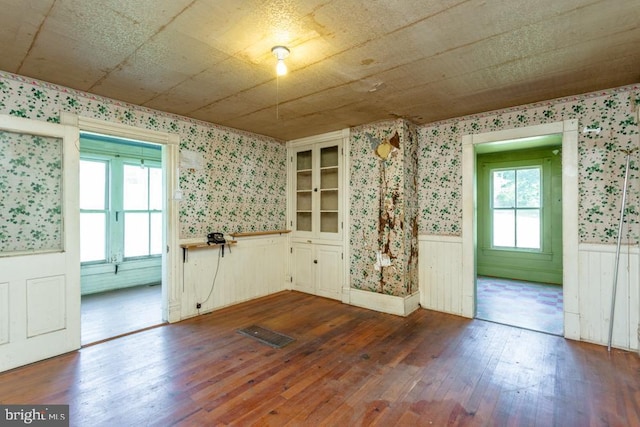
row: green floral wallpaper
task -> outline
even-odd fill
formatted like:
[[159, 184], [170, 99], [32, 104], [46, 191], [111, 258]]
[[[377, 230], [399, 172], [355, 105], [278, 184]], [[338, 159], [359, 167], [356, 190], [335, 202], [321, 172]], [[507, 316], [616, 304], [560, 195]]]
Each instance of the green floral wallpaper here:
[[[399, 119], [352, 128], [350, 143], [350, 207], [351, 287], [394, 295], [406, 295], [417, 290], [417, 234], [460, 236], [461, 232], [462, 185], [461, 178], [461, 136], [577, 118], [580, 127], [603, 127], [603, 133], [579, 134], [579, 230], [581, 243], [615, 243], [623, 177], [624, 154], [618, 150], [639, 146], [636, 110], [640, 107], [640, 87], [636, 85], [460, 118], [422, 126]], [[286, 147], [273, 139], [124, 103], [0, 71], [0, 113], [58, 123], [61, 110], [88, 117], [176, 134], [181, 138], [181, 149], [195, 151], [203, 156], [205, 166], [199, 170], [180, 170], [180, 180], [183, 196], [180, 207], [180, 238], [200, 238], [210, 231], [260, 231], [286, 228]], [[14, 242], [6, 236], [17, 234], [13, 220], [20, 221], [27, 211], [38, 218], [32, 229], [23, 229], [24, 236], [36, 236], [47, 247], [60, 246], [60, 200], [48, 196], [56, 194], [56, 172], [50, 148], [22, 156], [10, 151], [6, 136], [0, 138], [0, 160], [3, 171], [0, 176], [1, 250], [32, 250], [34, 238]], [[637, 151], [632, 158], [625, 237], [634, 242], [639, 241], [640, 182]], [[384, 162], [374, 154], [373, 141], [392, 137], [397, 131], [402, 147]], [[35, 185], [39, 188], [24, 198], [24, 210], [18, 199], [12, 201], [3, 188], [22, 175], [27, 176], [22, 185]], [[374, 270], [375, 252], [381, 247], [396, 261], [396, 268], [381, 272]], [[38, 181], [38, 174], [51, 174], [47, 183]], [[21, 164], [7, 164], [12, 159], [20, 159]], [[29, 147], [41, 142], [28, 141]], [[37, 209], [27, 208], [28, 204], [37, 205]]]
[[[640, 86], [635, 85], [494, 112], [454, 119], [421, 127], [418, 136], [420, 148], [418, 174], [420, 216], [419, 228], [420, 234], [460, 236], [461, 232], [462, 211], [461, 142], [462, 135], [487, 132], [553, 122], [569, 119], [578, 119], [580, 129], [587, 127], [600, 127], [604, 130], [600, 134], [580, 132], [578, 144], [579, 158], [579, 236], [582, 243], [610, 244], [616, 243], [622, 186], [624, 177], [625, 154], [619, 150], [639, 146], [637, 110], [640, 106]], [[639, 221], [640, 185], [638, 165], [639, 154], [637, 150], [632, 157], [626, 213], [626, 226], [623, 231], [625, 240], [637, 243], [639, 238]]]
[[58, 138], [51, 138], [0, 131], [0, 253], [7, 254], [19, 252], [63, 250], [62, 225], [62, 140]]
[[[284, 144], [271, 138], [248, 133], [149, 109], [78, 91], [0, 71], [0, 113], [58, 123], [61, 110], [87, 117], [180, 135], [181, 150], [189, 150], [201, 153], [205, 166], [200, 170], [180, 170], [180, 182], [184, 197], [179, 206], [180, 220], [180, 238], [199, 238], [211, 231], [231, 232], [285, 229], [286, 215], [286, 149]], [[37, 227], [49, 226], [52, 219], [45, 216]], [[37, 170], [34, 164], [28, 164], [25, 170]], [[44, 208], [55, 211], [56, 206], [51, 205]]]

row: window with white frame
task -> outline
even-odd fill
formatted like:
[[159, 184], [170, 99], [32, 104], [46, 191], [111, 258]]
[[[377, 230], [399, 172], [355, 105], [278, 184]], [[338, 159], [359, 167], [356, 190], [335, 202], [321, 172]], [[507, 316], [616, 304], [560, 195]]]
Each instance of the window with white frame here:
[[542, 246], [541, 238], [542, 222], [542, 171], [540, 166], [491, 170], [491, 194], [492, 248], [509, 248], [518, 249], [541, 250]]
[[109, 162], [101, 160], [80, 159], [80, 236], [81, 262], [106, 261], [107, 255], [107, 235], [108, 229], [107, 225], [109, 184], [108, 174], [109, 170]]
[[116, 156], [85, 154], [81, 155], [80, 166], [80, 208], [81, 262], [119, 262], [126, 259], [155, 256], [162, 254], [162, 171], [160, 163]]

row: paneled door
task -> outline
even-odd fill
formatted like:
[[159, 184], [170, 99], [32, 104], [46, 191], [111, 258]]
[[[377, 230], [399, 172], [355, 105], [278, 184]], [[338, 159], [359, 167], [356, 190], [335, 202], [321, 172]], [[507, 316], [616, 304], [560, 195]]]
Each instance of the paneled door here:
[[80, 348], [80, 279], [78, 177], [79, 172], [78, 127], [0, 115], [0, 372]]

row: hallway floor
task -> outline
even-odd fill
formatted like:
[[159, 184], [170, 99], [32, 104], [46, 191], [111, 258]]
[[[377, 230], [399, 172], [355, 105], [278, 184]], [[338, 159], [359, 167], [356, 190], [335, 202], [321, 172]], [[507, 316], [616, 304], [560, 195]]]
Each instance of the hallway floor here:
[[557, 335], [563, 335], [563, 301], [562, 286], [556, 285], [527, 282], [508, 279], [478, 276], [477, 281], [477, 311], [476, 318], [494, 322]]
[[81, 303], [81, 344], [86, 345], [163, 323], [161, 311], [161, 285], [144, 285], [82, 296]]

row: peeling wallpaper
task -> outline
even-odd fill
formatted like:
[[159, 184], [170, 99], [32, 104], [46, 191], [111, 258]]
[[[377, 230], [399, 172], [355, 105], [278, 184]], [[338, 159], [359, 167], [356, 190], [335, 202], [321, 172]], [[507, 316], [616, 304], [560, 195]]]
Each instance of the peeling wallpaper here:
[[404, 181], [405, 203], [404, 221], [405, 225], [404, 230], [404, 244], [406, 261], [405, 292], [403, 295], [410, 295], [418, 291], [419, 287], [418, 276], [418, 240], [419, 228], [418, 224], [419, 218], [418, 189], [417, 185], [418, 169], [418, 155], [419, 151], [418, 140], [418, 127], [409, 122], [403, 121], [403, 141], [405, 141], [404, 170]]
[[[417, 194], [415, 190], [417, 162], [417, 127], [403, 120], [388, 121], [351, 129], [350, 150], [351, 168], [349, 172], [350, 198], [350, 241], [351, 255], [350, 266], [351, 286], [360, 289], [402, 297], [418, 290], [417, 273]], [[400, 148], [393, 151], [387, 159], [383, 160], [376, 156], [372, 140], [384, 141], [393, 136], [397, 132], [400, 138]], [[379, 271], [374, 268], [377, 250], [390, 257], [392, 265]]]
[[[610, 90], [449, 120], [419, 127], [402, 120], [373, 123], [352, 129], [350, 141], [351, 166], [350, 171], [350, 271], [352, 287], [399, 296], [407, 295], [417, 282], [410, 251], [414, 250], [417, 258], [416, 233], [408, 232], [414, 225], [420, 234], [451, 236], [461, 236], [462, 222], [462, 136], [573, 119], [578, 119], [579, 127], [603, 127], [601, 134], [579, 133], [578, 147], [579, 163], [578, 177], [579, 195], [579, 236], [582, 243], [612, 244], [616, 242], [626, 155], [618, 150], [640, 146], [636, 111], [640, 106], [640, 86], [629, 86]], [[632, 156], [629, 180], [623, 241], [637, 244], [639, 240], [640, 176], [637, 150]], [[392, 158], [387, 163], [385, 172], [389, 184], [385, 192], [380, 190], [383, 162], [375, 156], [366, 135], [385, 139], [400, 131], [404, 151], [402, 160]], [[403, 187], [401, 203], [396, 203], [398, 223], [396, 230], [404, 230], [402, 243], [395, 235], [398, 231], [385, 229], [382, 241], [378, 242], [378, 214], [382, 200], [385, 205], [399, 187]], [[386, 272], [381, 289], [380, 273], [374, 270], [375, 251], [391, 238], [391, 253], [396, 257], [397, 269], [391, 274]]]
[[285, 229], [286, 215], [286, 150], [285, 145], [274, 139], [227, 128], [113, 100], [0, 71], [0, 113], [57, 123], [62, 111], [69, 112], [85, 117], [180, 135], [180, 148], [200, 153], [203, 157], [205, 167], [200, 170], [180, 170], [180, 183], [183, 193], [183, 199], [179, 205], [180, 227], [180, 239], [204, 237], [210, 231], [232, 232]]
[[[421, 234], [461, 236], [462, 210], [462, 152], [461, 137], [466, 134], [474, 134], [555, 122], [570, 119], [578, 119], [580, 130], [585, 127], [603, 127], [600, 134], [579, 132], [578, 148], [579, 162], [578, 178], [579, 194], [579, 238], [581, 243], [614, 244], [617, 236], [626, 155], [618, 150], [638, 147], [639, 141], [636, 111], [640, 104], [640, 85], [620, 88], [495, 112], [460, 118], [420, 127], [419, 134], [418, 196], [420, 209], [419, 230]], [[639, 241], [639, 221], [640, 185], [638, 163], [638, 150], [631, 158], [626, 214], [626, 225], [623, 230], [623, 238], [635, 244]]]

